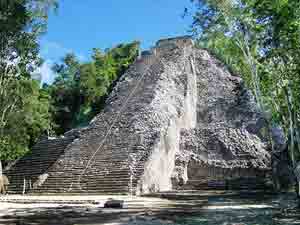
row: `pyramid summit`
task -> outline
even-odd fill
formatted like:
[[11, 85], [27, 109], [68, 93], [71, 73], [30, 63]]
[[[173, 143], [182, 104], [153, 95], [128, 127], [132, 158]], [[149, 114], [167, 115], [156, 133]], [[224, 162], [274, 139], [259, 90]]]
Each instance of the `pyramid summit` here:
[[239, 77], [231, 75], [224, 65], [205, 50], [198, 49], [189, 36], [160, 40], [151, 50], [144, 52], [120, 79], [107, 99], [105, 106], [101, 113], [94, 118], [86, 128], [69, 131], [61, 138], [41, 140], [33, 149], [31, 153], [17, 161], [6, 173], [11, 181], [9, 193], [20, 193], [25, 189], [27, 193], [113, 193], [138, 194], [172, 190], [211, 189], [264, 188], [271, 178], [271, 146], [266, 137], [267, 124], [263, 114], [257, 105], [252, 94], [245, 86], [243, 80]]

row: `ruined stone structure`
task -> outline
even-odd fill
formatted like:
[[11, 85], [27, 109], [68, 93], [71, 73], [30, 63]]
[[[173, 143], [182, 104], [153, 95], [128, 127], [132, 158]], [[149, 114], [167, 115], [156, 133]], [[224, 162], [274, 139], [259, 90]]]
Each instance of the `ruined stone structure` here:
[[31, 155], [19, 160], [7, 173], [11, 181], [10, 192], [22, 192], [24, 182], [28, 193], [127, 193], [138, 194], [176, 189], [239, 188], [259, 188], [264, 186], [270, 177], [271, 161], [270, 146], [266, 138], [267, 129], [263, 115], [258, 108], [251, 93], [245, 88], [242, 79], [231, 75], [223, 65], [206, 51], [196, 48], [192, 40], [187, 37], [160, 40], [151, 51], [144, 52], [134, 65], [123, 75], [110, 95], [102, 112], [93, 119], [88, 127], [67, 133], [64, 138], [40, 141], [34, 149]]

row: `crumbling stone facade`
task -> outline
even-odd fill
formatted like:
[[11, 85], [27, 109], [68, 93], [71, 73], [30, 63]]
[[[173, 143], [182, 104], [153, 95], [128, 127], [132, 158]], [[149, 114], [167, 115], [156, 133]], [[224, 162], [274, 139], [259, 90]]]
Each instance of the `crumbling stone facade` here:
[[[144, 52], [134, 65], [123, 75], [110, 95], [102, 112], [93, 119], [88, 127], [77, 132], [75, 139], [65, 146], [57, 159], [43, 171], [40, 185], [31, 188], [29, 192], [67, 193], [127, 193], [136, 194], [179, 189], [222, 188], [237, 188], [248, 185], [242, 179], [261, 181], [248, 183], [263, 184], [270, 177], [271, 163], [270, 146], [266, 138], [266, 123], [251, 94], [244, 86], [243, 81], [238, 77], [231, 75], [225, 67], [205, 50], [197, 49], [191, 39], [187, 37], [160, 40], [151, 51]], [[17, 163], [8, 173], [13, 181], [17, 175], [23, 180], [22, 175], [12, 172], [24, 164]], [[27, 180], [31, 177], [26, 174]]]

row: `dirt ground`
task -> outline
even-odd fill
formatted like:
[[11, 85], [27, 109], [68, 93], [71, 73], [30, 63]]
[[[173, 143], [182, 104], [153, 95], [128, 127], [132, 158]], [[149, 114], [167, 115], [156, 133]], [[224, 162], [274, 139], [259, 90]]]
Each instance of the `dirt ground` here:
[[[98, 224], [115, 225], [166, 225], [170, 224], [179, 225], [271, 225], [285, 225], [300, 224], [300, 212], [297, 208], [297, 201], [292, 193], [277, 195], [263, 193], [235, 192], [191, 192], [187, 193], [164, 193], [149, 197], [111, 196], [7, 196], [0, 198], [0, 224], [7, 225], [94, 225]], [[124, 201], [124, 209], [113, 209], [103, 208], [105, 202], [111, 198]]]

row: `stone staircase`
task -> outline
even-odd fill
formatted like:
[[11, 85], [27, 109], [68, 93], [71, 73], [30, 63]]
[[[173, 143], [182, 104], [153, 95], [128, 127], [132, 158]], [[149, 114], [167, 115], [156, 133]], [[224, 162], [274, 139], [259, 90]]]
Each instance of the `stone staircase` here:
[[261, 179], [253, 177], [254, 178], [249, 178], [227, 179], [209, 179], [208, 177], [204, 177], [196, 180], [188, 180], [187, 183], [181, 186], [177, 185], [177, 186], [173, 188], [176, 190], [263, 190], [267, 188], [268, 190], [272, 190], [272, 187], [267, 187], [267, 180], [265, 179]]
[[[48, 194], [68, 193], [77, 194], [126, 194], [130, 193], [134, 194], [136, 191], [138, 181], [144, 170], [144, 165], [148, 157], [149, 153], [145, 151], [137, 151], [133, 152], [123, 151], [117, 151], [117, 149], [105, 149], [96, 155], [93, 161], [87, 169], [86, 167], [86, 163], [68, 168], [70, 169], [59, 170], [55, 167], [49, 169], [48, 172], [49, 176], [43, 185], [38, 188], [31, 190], [31, 193]], [[135, 153], [135, 158], [138, 154], [140, 159], [134, 166], [134, 170], [131, 171], [129, 166], [130, 160], [130, 154]]]
[[[56, 149], [54, 156], [56, 160], [51, 160], [52, 156], [51, 145], [55, 146], [54, 142], [40, 143], [34, 149], [46, 148], [41, 155], [35, 150], [29, 155], [20, 160], [8, 173], [11, 180], [10, 193], [22, 193], [24, 185], [24, 177], [26, 181], [26, 193], [33, 194], [92, 194], [127, 194], [136, 192], [137, 184], [144, 171], [144, 165], [152, 151], [141, 145], [132, 146], [128, 137], [131, 127], [126, 125], [135, 112], [131, 107], [138, 105], [140, 109], [150, 104], [139, 99], [145, 99], [145, 95], [153, 94], [153, 90], [149, 87], [147, 90], [148, 82], [153, 81], [146, 77], [145, 83], [135, 88], [136, 82], [129, 83], [128, 91], [135, 89], [135, 95], [130, 100], [126, 109], [122, 114], [122, 116], [118, 117], [119, 106], [128, 98], [128, 93], [124, 93], [122, 97], [117, 98], [119, 103], [114, 105], [117, 111], [113, 114], [104, 112], [95, 118], [95, 122], [92, 122], [87, 128], [82, 130], [75, 141], [74, 138], [64, 146], [52, 147]], [[32, 187], [40, 175], [47, 173], [47, 178], [43, 184], [36, 187]], [[109, 133], [111, 125], [115, 130], [119, 126], [124, 126], [116, 136], [115, 132]], [[118, 125], [113, 126], [112, 122], [117, 116], [118, 118]], [[34, 162], [34, 168], [28, 168]], [[132, 154], [134, 163], [130, 161]], [[51, 162], [47, 163], [49, 158]], [[150, 140], [148, 143], [153, 144]], [[135, 134], [131, 135], [135, 138]], [[99, 150], [96, 155], [97, 148]]]
[[46, 139], [41, 141], [33, 147], [32, 151], [22, 158], [17, 161], [9, 170], [5, 172], [9, 179], [10, 183], [8, 190], [9, 193], [22, 193], [25, 185], [25, 191], [27, 191], [33, 187], [39, 176], [47, 172], [48, 168], [52, 166], [62, 154], [66, 148], [75, 138], [73, 135], [69, 137], [60, 138], [54, 139]]

